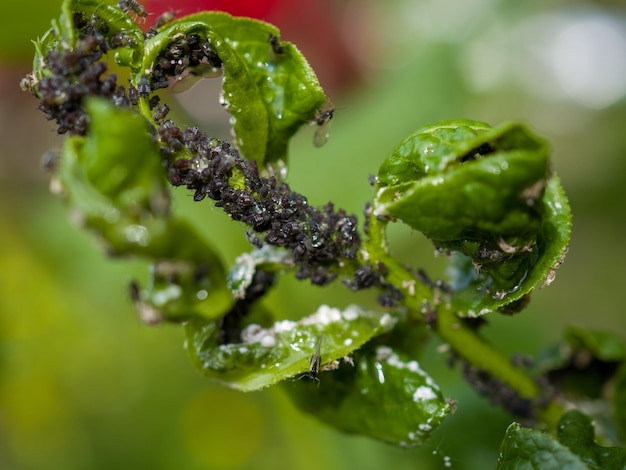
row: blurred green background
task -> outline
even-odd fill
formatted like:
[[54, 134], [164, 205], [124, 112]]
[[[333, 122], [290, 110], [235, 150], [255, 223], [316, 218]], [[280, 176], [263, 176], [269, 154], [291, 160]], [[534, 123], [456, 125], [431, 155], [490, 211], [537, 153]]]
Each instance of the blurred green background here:
[[[420, 362], [459, 405], [426, 447], [411, 450], [397, 449], [368, 439], [339, 433], [296, 411], [280, 388], [244, 395], [211, 384], [195, 371], [187, 359], [179, 326], [146, 327], [138, 321], [126, 293], [129, 279], [146, 277], [146, 266], [137, 260], [108, 260], [93, 236], [74, 225], [61, 200], [48, 192], [49, 177], [39, 167], [40, 156], [61, 142], [31, 96], [19, 90], [19, 81], [29, 70], [33, 49], [29, 41], [44, 32], [58, 12], [59, 1], [33, 0], [3, 4], [4, 26], [0, 31], [0, 303], [0, 469], [99, 469], [122, 468], [179, 469], [363, 469], [494, 468], [499, 444], [511, 417], [492, 407], [464, 384], [458, 370], [449, 370], [433, 343]], [[358, 215], [371, 192], [366, 178], [398, 142], [421, 126], [443, 119], [470, 118], [495, 124], [513, 119], [526, 121], [553, 143], [554, 164], [572, 204], [574, 227], [570, 251], [552, 286], [536, 293], [528, 309], [517, 317], [492, 317], [485, 333], [506, 352], [535, 353], [559, 338], [564, 325], [574, 324], [626, 334], [621, 292], [626, 280], [625, 232], [626, 217], [626, 5], [621, 1], [598, 1], [396, 0], [389, 2], [355, 0], [336, 2], [319, 2], [333, 21], [318, 28], [333, 28], [337, 43], [324, 54], [345, 53], [349, 80], [324, 72], [324, 61], [313, 62], [337, 109], [328, 144], [321, 149], [312, 148], [312, 129], [303, 129], [292, 144], [289, 183], [317, 206], [330, 200]], [[183, 189], [175, 191], [175, 209], [187, 213], [202, 232], [223, 250], [225, 260], [231, 262], [247, 246], [242, 228], [205, 202], [197, 205]], [[279, 315], [296, 318], [311, 312], [321, 303], [342, 306], [357, 300], [342, 286], [316, 290], [286, 277], [267, 302]], [[227, 116], [217, 110], [216, 82], [201, 85], [179, 100], [182, 120], [197, 116], [205, 127], [224, 134]], [[395, 226], [391, 232], [392, 250], [405, 260], [441, 276], [445, 260], [433, 258], [433, 249], [416, 233]], [[315, 48], [316, 36], [297, 44], [306, 52]]]

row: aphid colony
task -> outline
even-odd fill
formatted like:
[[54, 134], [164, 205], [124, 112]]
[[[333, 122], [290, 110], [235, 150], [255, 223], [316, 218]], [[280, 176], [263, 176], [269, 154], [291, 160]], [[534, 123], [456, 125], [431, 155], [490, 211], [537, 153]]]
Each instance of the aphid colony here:
[[[207, 197], [211, 199], [235, 220], [243, 222], [257, 233], [265, 233], [261, 242], [289, 249], [297, 266], [296, 277], [300, 279], [310, 279], [313, 284], [324, 285], [335, 279], [336, 275], [331, 268], [340, 258], [354, 259], [360, 244], [356, 217], [346, 214], [344, 210], [335, 211], [333, 204], [328, 204], [321, 210], [310, 206], [302, 195], [291, 191], [286, 183], [278, 182], [276, 178], [260, 176], [256, 162], [244, 159], [228, 143], [209, 138], [194, 127], [183, 131], [170, 120], [165, 120], [157, 130], [159, 137], [164, 146], [162, 151], [169, 161], [168, 173], [171, 184], [178, 186], [184, 185], [194, 192], [194, 200], [199, 201]], [[245, 188], [233, 188], [229, 182], [235, 171], [244, 177]], [[192, 159], [174, 158], [175, 154], [182, 150], [197, 156]]]
[[[126, 88], [118, 84], [116, 74], [104, 75], [108, 67], [101, 57], [111, 49], [133, 44], [131, 36], [109, 33], [107, 24], [97, 17], [77, 14], [73, 17], [79, 37], [72, 51], [62, 44], [44, 58], [49, 74], [37, 82], [31, 74], [21, 85], [40, 99], [40, 109], [51, 119], [56, 119], [59, 133], [86, 135], [89, 129], [89, 118], [84, 110], [83, 101], [87, 96], [101, 96], [119, 107], [136, 106], [140, 99], [148, 99], [156, 127], [155, 134], [170, 183], [175, 186], [187, 186], [196, 201], [209, 197], [233, 219], [249, 226], [255, 246], [270, 245], [284, 248], [290, 252], [296, 267], [295, 276], [299, 279], [309, 279], [312, 284], [325, 285], [337, 278], [336, 266], [344, 260], [355, 260], [361, 243], [356, 218], [330, 203], [320, 209], [312, 207], [302, 195], [292, 191], [286, 183], [278, 181], [275, 176], [261, 176], [256, 162], [244, 159], [229, 143], [209, 138], [195, 126], [182, 130], [173, 121], [166, 119], [169, 109], [153, 91], [171, 84], [221, 71], [222, 62], [207, 41], [196, 35], [179, 35], [159, 55], [152, 70], [140, 77], [137, 83]], [[241, 301], [224, 317], [221, 341], [236, 341], [238, 326], [249, 308], [252, 296]], [[356, 269], [353, 279], [345, 281], [351, 289], [357, 290], [377, 285], [386, 287], [381, 271], [366, 265]], [[335, 110], [330, 108], [318, 113], [314, 121], [318, 128], [315, 134], [316, 145], [322, 145], [327, 137], [327, 127]], [[391, 305], [399, 299], [400, 292], [389, 288], [378, 298], [382, 305]], [[123, 1], [119, 6], [143, 19], [145, 11], [134, 1]], [[268, 52], [278, 55], [286, 53], [279, 40], [270, 36], [268, 40]], [[309, 375], [312, 379], [318, 375], [321, 361], [319, 352], [311, 358]], [[230, 181], [236, 173], [245, 185], [234, 187]], [[267, 289], [274, 280], [266, 277], [258, 281]], [[169, 16], [158, 23], [169, 21]]]

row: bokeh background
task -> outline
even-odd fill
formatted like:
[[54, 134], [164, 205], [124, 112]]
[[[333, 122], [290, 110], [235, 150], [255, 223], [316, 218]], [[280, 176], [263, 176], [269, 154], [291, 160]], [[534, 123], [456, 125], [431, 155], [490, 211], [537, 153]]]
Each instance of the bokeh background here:
[[[146, 277], [146, 265], [135, 260], [109, 260], [91, 234], [75, 226], [61, 201], [47, 190], [49, 177], [40, 168], [41, 155], [61, 142], [38, 109], [35, 98], [19, 90], [19, 79], [29, 71], [33, 50], [30, 40], [43, 33], [59, 11], [60, 0], [27, 0], [4, 3], [0, 50], [0, 469], [333, 469], [494, 468], [501, 438], [512, 418], [492, 407], [464, 384], [458, 370], [449, 370], [433, 342], [421, 362], [459, 406], [426, 447], [408, 450], [337, 432], [295, 409], [280, 388], [245, 395], [213, 385], [193, 369], [185, 354], [181, 328], [174, 326], [147, 327], [138, 321], [126, 293], [129, 279]], [[148, 7], [150, 13], [174, 8], [181, 14], [214, 7], [269, 20], [281, 28], [282, 38], [296, 43], [310, 60], [336, 109], [328, 144], [320, 150], [311, 145], [313, 129], [303, 129], [292, 144], [289, 183], [316, 205], [333, 202], [357, 214], [371, 195], [367, 180], [394, 145], [419, 127], [442, 119], [471, 118], [495, 124], [512, 119], [526, 121], [552, 143], [555, 167], [570, 199], [575, 221], [570, 251], [552, 286], [536, 293], [528, 309], [514, 318], [492, 317], [485, 333], [506, 352], [534, 354], [559, 339], [564, 326], [573, 324], [625, 334], [623, 291], [626, 278], [626, 97], [626, 5], [622, 0], [521, 2], [501, 0], [278, 0], [259, 2], [154, 0]], [[221, 248], [228, 263], [247, 247], [242, 228], [205, 202], [196, 205], [183, 189], [175, 192], [175, 209], [187, 213], [201, 232]], [[296, 318], [314, 311], [320, 303], [342, 306], [356, 300], [342, 287], [314, 289], [285, 278], [267, 301], [280, 315]], [[227, 117], [217, 104], [218, 80], [208, 80], [176, 98], [179, 120], [197, 123], [217, 136], [227, 134]], [[416, 233], [394, 226], [391, 234], [393, 251], [406, 260], [441, 275], [444, 260], [433, 258], [432, 247]]]

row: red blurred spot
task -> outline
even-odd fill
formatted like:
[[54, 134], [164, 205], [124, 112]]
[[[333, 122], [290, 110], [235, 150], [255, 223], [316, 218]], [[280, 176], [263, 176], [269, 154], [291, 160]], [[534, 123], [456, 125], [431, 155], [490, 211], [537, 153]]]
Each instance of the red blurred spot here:
[[182, 16], [204, 11], [223, 11], [236, 16], [246, 16], [254, 18], [263, 19], [272, 11], [280, 0], [205, 0], [146, 0], [143, 3], [147, 12], [156, 17], [165, 12], [172, 11], [177, 12], [177, 16]]
[[310, 63], [327, 93], [331, 97], [356, 85], [359, 80], [360, 72], [353, 57], [349, 54], [341, 34], [340, 28], [343, 11], [340, 3], [320, 0], [146, 0], [142, 3], [149, 14], [146, 30], [159, 15], [174, 10], [179, 17], [203, 11], [223, 11], [236, 16], [245, 16], [269, 22], [281, 30], [281, 39], [295, 43]]

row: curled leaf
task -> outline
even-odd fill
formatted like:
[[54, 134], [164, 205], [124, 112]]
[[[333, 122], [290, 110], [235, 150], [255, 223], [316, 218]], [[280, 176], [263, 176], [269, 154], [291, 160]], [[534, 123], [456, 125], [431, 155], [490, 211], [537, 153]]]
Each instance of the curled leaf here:
[[278, 38], [280, 32], [269, 24], [252, 19], [235, 17], [219, 12], [203, 12], [176, 20], [160, 30], [158, 34], [146, 42], [146, 50], [142, 71], [153, 71], [159, 53], [164, 50], [176, 38], [192, 35], [198, 35], [209, 43], [223, 64], [224, 70], [222, 103], [230, 114], [237, 145], [244, 156], [261, 164], [268, 164], [281, 160], [286, 162], [288, 141], [302, 125], [311, 121], [325, 102], [326, 98], [312, 69], [297, 48], [289, 42], [280, 42], [280, 53], [276, 52], [270, 41], [270, 37]]
[[520, 300], [536, 286], [551, 280], [565, 253], [569, 239], [571, 220], [568, 204], [557, 178], [550, 171], [547, 145], [522, 125], [513, 123], [491, 128], [483, 123], [472, 121], [448, 121], [418, 131], [398, 146], [380, 167], [378, 178], [379, 186], [374, 205], [374, 215], [393, 220], [398, 219], [426, 235], [440, 249], [460, 253], [454, 260], [453, 285], [455, 291], [452, 301], [455, 308], [469, 316], [480, 315]]

